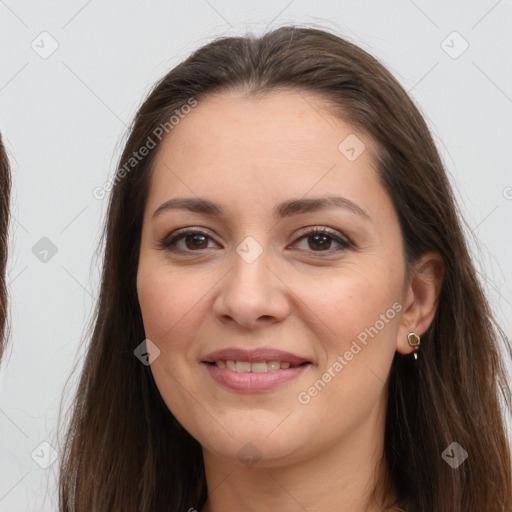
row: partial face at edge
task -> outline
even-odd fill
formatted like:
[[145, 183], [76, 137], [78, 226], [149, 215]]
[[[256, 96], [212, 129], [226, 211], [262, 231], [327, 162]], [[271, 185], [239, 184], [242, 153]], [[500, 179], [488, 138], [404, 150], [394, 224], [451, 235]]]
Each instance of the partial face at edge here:
[[5, 349], [5, 337], [7, 310], [6, 273], [7, 247], [7, 233], [9, 218], [10, 188], [10, 170], [6, 152], [0, 133], [0, 228], [0, 320], [0, 361], [2, 357]]
[[[240, 449], [250, 441], [263, 455], [260, 465], [297, 461], [336, 446], [371, 423], [378, 431], [385, 401], [385, 384], [397, 345], [406, 275], [399, 221], [388, 194], [379, 182], [371, 155], [375, 148], [371, 139], [321, 108], [320, 99], [308, 93], [275, 92], [260, 100], [229, 93], [206, 98], [172, 130], [159, 148], [145, 211], [137, 283], [146, 337], [161, 351], [150, 367], [163, 399], [180, 423], [210, 452], [237, 461]], [[225, 387], [214, 379], [203, 360], [211, 352], [232, 347], [252, 349], [265, 346], [291, 352], [311, 362], [294, 378], [264, 392], [250, 393]], [[328, 197], [341, 196], [359, 207], [338, 207], [274, 218], [274, 208], [285, 201]], [[222, 217], [170, 208], [153, 217], [159, 206], [173, 198], [203, 198], [222, 206]], [[173, 246], [161, 247], [179, 230], [186, 228], [203, 232], [176, 240]], [[362, 147], [340, 146], [341, 141], [356, 142], [355, 135], [367, 148], [353, 160]], [[327, 229], [328, 235], [310, 233], [316, 229]]]

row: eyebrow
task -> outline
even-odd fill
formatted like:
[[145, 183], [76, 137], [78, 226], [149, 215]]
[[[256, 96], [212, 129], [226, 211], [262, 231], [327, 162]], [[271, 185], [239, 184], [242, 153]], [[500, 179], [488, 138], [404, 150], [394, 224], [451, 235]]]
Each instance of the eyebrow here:
[[[367, 212], [355, 203], [345, 198], [338, 196], [327, 196], [329, 197], [289, 200], [281, 203], [274, 208], [273, 213], [274, 218], [281, 219], [295, 215], [335, 208], [339, 208], [347, 210], [370, 221], [371, 219]], [[222, 217], [225, 215], [224, 209], [218, 204], [203, 198], [173, 198], [160, 205], [154, 212], [152, 216], [153, 219], [165, 212], [174, 209], [185, 209], [195, 213], [213, 216]]]

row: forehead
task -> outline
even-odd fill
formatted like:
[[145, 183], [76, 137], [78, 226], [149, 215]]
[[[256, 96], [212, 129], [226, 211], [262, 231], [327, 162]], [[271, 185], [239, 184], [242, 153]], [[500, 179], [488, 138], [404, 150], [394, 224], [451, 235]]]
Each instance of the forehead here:
[[252, 155], [257, 154], [260, 159], [279, 156], [283, 150], [288, 156], [309, 154], [310, 159], [320, 151], [337, 156], [339, 143], [351, 134], [365, 139], [367, 156], [375, 150], [373, 142], [368, 136], [364, 136], [346, 120], [334, 115], [333, 106], [327, 99], [307, 91], [291, 90], [269, 92], [261, 97], [254, 97], [242, 92], [227, 92], [211, 95], [199, 101], [196, 107], [175, 126], [164, 139], [159, 151], [164, 154], [170, 145], [174, 153], [187, 152], [189, 160], [192, 156], [189, 149], [209, 148], [217, 153], [243, 150]]
[[155, 159], [148, 203], [160, 202], [182, 195], [214, 196], [221, 203], [224, 196], [230, 203], [239, 201], [241, 207], [248, 202], [275, 201], [292, 197], [338, 192], [361, 200], [365, 197], [385, 194], [377, 178], [373, 156], [377, 149], [371, 138], [331, 112], [327, 100], [308, 92], [290, 90], [271, 93], [257, 98], [238, 92], [217, 94], [200, 101], [163, 139]]

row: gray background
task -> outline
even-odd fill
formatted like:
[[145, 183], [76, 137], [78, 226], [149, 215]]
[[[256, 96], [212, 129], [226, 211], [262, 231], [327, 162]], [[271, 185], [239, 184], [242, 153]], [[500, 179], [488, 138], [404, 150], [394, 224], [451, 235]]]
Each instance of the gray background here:
[[11, 159], [14, 181], [8, 274], [10, 301], [11, 342], [0, 372], [0, 511], [56, 511], [55, 464], [51, 456], [60, 449], [56, 436], [63, 389], [65, 407], [77, 381], [71, 370], [80, 366], [85, 331], [97, 294], [101, 259], [95, 253], [107, 201], [93, 198], [92, 189], [105, 183], [114, 173], [124, 133], [142, 99], [157, 79], [198, 47], [219, 35], [254, 33], [289, 23], [314, 24], [335, 30], [382, 60], [417, 101], [431, 126], [467, 222], [477, 266], [487, 288], [493, 306], [509, 337], [512, 331], [512, 265], [511, 261], [512, 179], [509, 152], [512, 136], [512, 0], [484, 0], [451, 2], [418, 0], [369, 1], [267, 0], [262, 1], [196, 0], [169, 2], [76, 0], [64, 2], [0, 0], [0, 125]]

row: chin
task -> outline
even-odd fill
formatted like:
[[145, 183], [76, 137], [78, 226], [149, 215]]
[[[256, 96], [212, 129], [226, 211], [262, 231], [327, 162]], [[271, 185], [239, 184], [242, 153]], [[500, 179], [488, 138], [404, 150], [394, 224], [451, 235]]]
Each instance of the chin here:
[[300, 453], [304, 457], [304, 452], [300, 448], [300, 441], [295, 435], [273, 436], [268, 437], [268, 434], [252, 435], [250, 431], [246, 431], [232, 437], [227, 434], [222, 438], [209, 437], [200, 441], [204, 451], [210, 452], [216, 458], [224, 459], [227, 464], [248, 467], [268, 468], [286, 465], [297, 462]]

